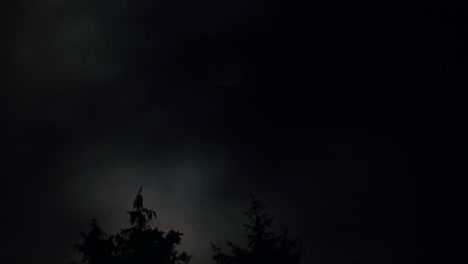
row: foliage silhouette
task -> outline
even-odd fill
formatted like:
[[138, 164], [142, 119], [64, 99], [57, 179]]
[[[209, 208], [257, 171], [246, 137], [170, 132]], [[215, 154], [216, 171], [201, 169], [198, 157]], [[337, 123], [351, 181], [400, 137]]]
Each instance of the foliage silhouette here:
[[303, 254], [302, 243], [298, 238], [293, 239], [289, 239], [287, 229], [282, 234], [278, 235], [270, 231], [271, 224], [273, 220], [265, 211], [266, 207], [253, 195], [251, 195], [251, 205], [249, 210], [242, 213], [248, 218], [248, 223], [243, 225], [246, 230], [247, 246], [244, 248], [235, 244], [228, 240], [226, 243], [231, 252], [228, 254], [222, 252], [221, 248], [211, 243], [214, 253], [213, 258], [216, 264], [295, 264], [300, 263]]
[[184, 252], [179, 252], [176, 248], [181, 242], [181, 237], [183, 234], [178, 231], [171, 230], [166, 234], [157, 228], [152, 228], [149, 224], [150, 221], [156, 218], [156, 213], [152, 210], [143, 207], [142, 187], [139, 192], [134, 201], [133, 208], [135, 210], [127, 212], [130, 217], [130, 227], [122, 229], [116, 234], [112, 236], [108, 236], [99, 226], [96, 219], [92, 219], [90, 226], [91, 228], [88, 234], [81, 233], [84, 239], [82, 243], [77, 245], [76, 248], [83, 256], [82, 263], [93, 264], [145, 264], [149, 263], [156, 264], [186, 264], [190, 262], [192, 256]]

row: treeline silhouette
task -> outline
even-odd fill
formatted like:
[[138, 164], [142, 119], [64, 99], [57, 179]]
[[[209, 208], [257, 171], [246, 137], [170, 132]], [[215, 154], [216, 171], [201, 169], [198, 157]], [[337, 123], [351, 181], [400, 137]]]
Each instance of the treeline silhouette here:
[[[156, 214], [153, 210], [145, 208], [143, 204], [142, 187], [133, 202], [133, 210], [128, 212], [130, 226], [122, 229], [114, 235], [107, 235], [101, 228], [95, 218], [91, 219], [89, 233], [81, 233], [83, 241], [75, 246], [82, 258], [80, 263], [95, 264], [187, 264], [192, 262], [192, 255], [176, 248], [181, 244], [183, 233], [171, 229], [167, 234], [156, 227], [150, 226], [149, 222], [156, 218]], [[266, 207], [255, 196], [251, 194], [251, 204], [249, 209], [243, 212], [248, 221], [244, 225], [247, 243], [243, 246], [235, 244], [228, 240], [226, 241], [228, 252], [223, 252], [219, 246], [211, 243], [213, 254], [212, 259], [215, 264], [297, 264], [301, 262], [303, 253], [302, 244], [299, 238], [290, 239], [287, 230], [278, 235], [270, 230], [273, 219], [266, 211]], [[77, 264], [76, 260], [72, 262], [73, 264]]]

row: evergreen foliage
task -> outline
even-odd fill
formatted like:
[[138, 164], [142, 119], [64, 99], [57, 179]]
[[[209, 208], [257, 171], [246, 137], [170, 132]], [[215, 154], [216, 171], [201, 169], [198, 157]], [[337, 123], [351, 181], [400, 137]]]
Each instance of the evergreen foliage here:
[[116, 235], [108, 236], [100, 227], [96, 219], [91, 219], [90, 230], [87, 234], [82, 233], [83, 238], [83, 242], [75, 247], [83, 255], [82, 263], [91, 264], [186, 264], [190, 263], [191, 256], [185, 252], [178, 252], [177, 247], [181, 242], [181, 238], [183, 234], [178, 231], [171, 230], [166, 234], [156, 227], [152, 228], [149, 224], [150, 221], [156, 218], [156, 213], [152, 210], [148, 209], [143, 206], [143, 197], [141, 194], [141, 187], [133, 205], [133, 211], [126, 212], [130, 215], [130, 227], [122, 229]]
[[300, 239], [290, 239], [287, 230], [278, 235], [270, 230], [273, 219], [265, 211], [266, 208], [255, 196], [251, 195], [251, 205], [249, 210], [242, 213], [248, 218], [248, 223], [244, 224], [246, 231], [247, 244], [245, 248], [228, 241], [226, 242], [231, 254], [223, 253], [221, 248], [212, 243], [212, 248], [214, 252], [213, 260], [218, 264], [297, 264], [301, 262], [303, 251]]

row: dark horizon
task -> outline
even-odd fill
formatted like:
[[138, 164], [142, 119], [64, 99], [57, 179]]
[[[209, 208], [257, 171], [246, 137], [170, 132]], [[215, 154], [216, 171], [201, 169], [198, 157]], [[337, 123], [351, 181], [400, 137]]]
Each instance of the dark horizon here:
[[76, 256], [74, 245], [80, 241], [79, 231], [86, 231], [90, 217], [96, 217], [109, 234], [126, 225], [126, 211], [140, 186], [144, 186], [145, 204], [158, 213], [156, 224], [164, 230], [175, 228], [184, 233], [182, 247], [195, 255], [192, 263], [208, 262], [212, 254], [209, 241], [221, 243], [226, 239], [239, 239], [243, 218], [240, 212], [248, 206], [249, 193], [258, 193], [275, 219], [274, 228], [286, 227], [303, 240], [305, 253], [303, 263], [329, 264], [350, 263], [356, 259], [360, 264], [419, 263], [461, 263], [467, 218], [462, 215], [466, 205], [466, 181], [455, 164], [462, 162], [466, 120], [465, 84], [466, 16], [464, 9], [436, 4], [355, 2], [245, 1], [210, 3], [131, 1], [100, 1], [11, 3], [2, 12], [2, 40], [1, 117], [3, 143], [0, 152], [2, 159], [1, 196], [3, 214], [0, 221], [4, 229], [0, 261], [7, 263], [68, 263]]

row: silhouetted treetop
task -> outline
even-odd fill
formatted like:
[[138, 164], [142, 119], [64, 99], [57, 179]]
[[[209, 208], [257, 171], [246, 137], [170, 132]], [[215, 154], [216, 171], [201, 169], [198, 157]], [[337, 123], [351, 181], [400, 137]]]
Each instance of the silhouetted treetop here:
[[83, 242], [75, 247], [82, 254], [82, 263], [95, 264], [185, 264], [190, 262], [191, 256], [185, 252], [179, 252], [176, 248], [181, 242], [182, 232], [171, 230], [166, 234], [158, 229], [157, 227], [153, 228], [149, 226], [149, 222], [156, 218], [156, 213], [152, 210], [143, 207], [142, 187], [134, 200], [133, 211], [128, 211], [130, 218], [130, 227], [122, 229], [117, 234], [110, 236], [103, 232], [98, 224], [96, 219], [91, 219], [91, 229], [88, 234], [82, 233], [83, 238]]
[[231, 254], [223, 253], [221, 248], [212, 243], [212, 248], [214, 252], [213, 260], [218, 264], [295, 264], [300, 263], [303, 253], [301, 240], [297, 239], [289, 239], [287, 229], [282, 234], [277, 235], [270, 230], [273, 219], [269, 214], [265, 212], [266, 207], [253, 195], [251, 195], [251, 205], [249, 210], [242, 212], [248, 219], [248, 223], [243, 225], [246, 230], [247, 245], [245, 248], [228, 241], [226, 242]]

